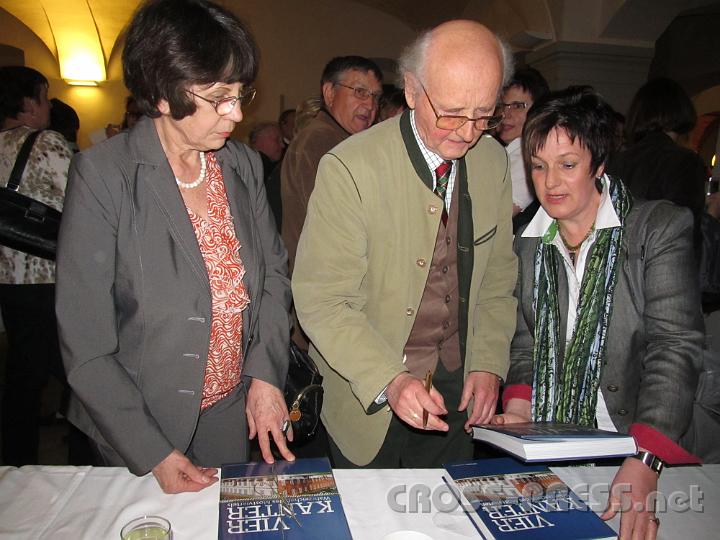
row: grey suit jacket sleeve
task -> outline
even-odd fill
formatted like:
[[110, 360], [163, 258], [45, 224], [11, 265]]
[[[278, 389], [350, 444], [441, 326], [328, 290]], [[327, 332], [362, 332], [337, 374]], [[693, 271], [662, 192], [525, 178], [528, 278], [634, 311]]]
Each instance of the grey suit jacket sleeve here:
[[[287, 275], [288, 258], [287, 252], [279, 235], [267, 199], [262, 172], [262, 162], [258, 153], [248, 149], [247, 156], [250, 166], [250, 174], [243, 175], [251, 198], [250, 205], [253, 210], [251, 227], [255, 227], [258, 233], [259, 243], [257, 256], [264, 259], [265, 272], [262, 282], [262, 294], [257, 296], [261, 302], [254, 331], [248, 338], [250, 340], [244, 360], [243, 375], [265, 381], [283, 390], [288, 369], [290, 325], [289, 314], [291, 299], [290, 281]], [[242, 159], [246, 147], [232, 146]]]
[[170, 454], [173, 448], [147, 409], [139, 389], [116, 358], [119, 350], [118, 327], [122, 322], [118, 318], [113, 294], [116, 276], [116, 239], [118, 216], [122, 202], [118, 186], [114, 191], [103, 182], [104, 177], [88, 159], [79, 153], [72, 162], [59, 239], [57, 263], [56, 305], [60, 342], [69, 383], [104, 438], [123, 459], [134, 474], [144, 474]]
[[703, 323], [701, 315], [697, 273], [692, 250], [693, 221], [690, 212], [662, 201], [648, 218], [645, 238], [628, 239], [641, 243], [644, 249], [644, 265], [638, 271], [644, 270], [643, 275], [636, 276], [644, 282], [644, 317], [646, 353], [643, 359], [633, 359], [642, 362], [642, 373], [637, 391], [637, 409], [633, 422], [646, 424], [676, 441], [686, 430], [691, 419], [694, 393], [702, 361]]

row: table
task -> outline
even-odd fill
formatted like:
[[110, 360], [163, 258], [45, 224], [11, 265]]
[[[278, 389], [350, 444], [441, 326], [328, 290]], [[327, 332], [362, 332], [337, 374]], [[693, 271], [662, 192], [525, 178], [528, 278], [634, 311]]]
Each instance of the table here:
[[[0, 540], [39, 540], [118, 539], [121, 526], [132, 518], [145, 514], [160, 514], [172, 522], [176, 540], [216, 540], [217, 532], [219, 485], [215, 484], [201, 492], [172, 495], [163, 494], [152, 476], [136, 477], [123, 468], [106, 468], [51, 466], [27, 466], [20, 468], [0, 467]], [[447, 503], [441, 469], [367, 470], [338, 470], [334, 472], [354, 540], [381, 540], [390, 533], [403, 530], [420, 531], [433, 540], [455, 540], [480, 537], [460, 510], [442, 512], [438, 509]], [[660, 480], [660, 539], [691, 540], [716, 539], [720, 530], [720, 465], [707, 466], [666, 468]], [[554, 471], [598, 512], [602, 511], [608, 484], [616, 473], [617, 467], [554, 467]], [[616, 530], [619, 523], [616, 518], [611, 524]]]

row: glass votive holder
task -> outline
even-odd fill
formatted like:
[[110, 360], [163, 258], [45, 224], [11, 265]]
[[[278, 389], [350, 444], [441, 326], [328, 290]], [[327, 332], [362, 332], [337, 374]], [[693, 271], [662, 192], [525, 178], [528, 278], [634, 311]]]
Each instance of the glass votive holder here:
[[172, 540], [172, 531], [170, 522], [165, 518], [158, 516], [143, 516], [134, 519], [127, 523], [121, 530], [120, 534], [121, 540]]

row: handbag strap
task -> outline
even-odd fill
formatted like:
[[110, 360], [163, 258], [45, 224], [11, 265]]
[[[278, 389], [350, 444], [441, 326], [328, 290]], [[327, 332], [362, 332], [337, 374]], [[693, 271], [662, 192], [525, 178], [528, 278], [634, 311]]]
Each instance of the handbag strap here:
[[35, 141], [39, 135], [44, 130], [38, 130], [29, 134], [21, 147], [12, 170], [7, 184], [7, 188], [16, 191], [18, 190], [25, 167]]

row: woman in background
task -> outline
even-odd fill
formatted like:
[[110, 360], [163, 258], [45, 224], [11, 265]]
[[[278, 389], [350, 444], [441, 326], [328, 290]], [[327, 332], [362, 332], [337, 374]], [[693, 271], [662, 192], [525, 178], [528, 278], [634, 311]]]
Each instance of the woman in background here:
[[130, 24], [123, 53], [124, 80], [145, 116], [131, 129], [77, 155], [71, 168], [67, 201], [61, 228], [58, 258], [58, 317], [62, 350], [68, 377], [76, 398], [71, 402], [70, 419], [91, 437], [106, 465], [126, 466], [138, 476], [152, 471], [164, 492], [198, 491], [216, 481], [216, 466], [248, 460], [249, 440], [257, 435], [264, 459], [273, 462], [269, 441], [273, 438], [284, 458], [293, 460], [281, 429], [288, 415], [282, 393], [288, 364], [290, 288], [286, 275], [287, 257], [268, 209], [259, 154], [228, 138], [256, 92], [250, 85], [257, 71], [257, 48], [245, 27], [229, 11], [205, 0], [152, 0], [142, 5]]
[[[0, 306], [8, 340], [8, 353], [2, 405], [2, 460], [5, 465], [19, 466], [38, 463], [39, 428], [41, 395], [51, 373], [64, 384], [65, 376], [59, 351], [55, 313], [55, 263], [0, 245]], [[51, 104], [48, 99], [48, 81], [42, 74], [31, 68], [20, 66], [7, 66], [0, 69], [0, 184], [6, 186], [21, 146], [31, 133], [42, 130], [33, 145], [22, 176], [18, 192], [62, 211], [68, 171], [73, 152], [61, 134], [49, 130]]]
[[634, 97], [628, 112], [625, 133], [627, 146], [623, 151], [611, 156], [608, 166], [608, 173], [621, 178], [634, 196], [649, 200], [666, 199], [691, 210], [694, 218], [694, 244], [698, 253], [700, 242], [700, 219], [705, 207], [705, 185], [709, 172], [697, 153], [679, 144], [680, 139], [692, 130], [696, 122], [696, 111], [688, 95], [678, 83], [668, 78], [657, 78], [648, 82], [640, 88]]
[[[516, 291], [518, 302], [517, 330], [511, 346], [511, 364], [503, 397], [505, 414], [495, 417], [494, 423], [533, 421], [566, 422], [632, 434], [641, 450], [637, 456], [626, 458], [615, 477], [604, 519], [609, 519], [622, 508], [620, 538], [655, 538], [659, 523], [648, 495], [655, 491], [662, 464], [697, 463], [697, 459], [676, 443], [690, 423], [701, 358], [703, 331], [698, 288], [692, 256], [692, 217], [688, 211], [666, 202], [643, 202], [634, 199], [621, 180], [604, 174], [607, 157], [614, 140], [614, 111], [590, 87], [574, 87], [542, 97], [529, 111], [523, 134], [523, 152], [541, 207], [527, 227], [515, 236], [515, 249], [521, 266]], [[623, 484], [630, 486], [631, 508], [621, 499]]]

